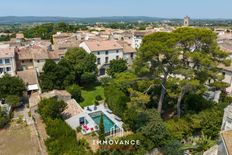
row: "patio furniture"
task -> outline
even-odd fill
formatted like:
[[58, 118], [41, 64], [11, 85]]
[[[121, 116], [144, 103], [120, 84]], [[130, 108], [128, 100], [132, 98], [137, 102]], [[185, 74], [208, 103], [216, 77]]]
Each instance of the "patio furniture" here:
[[88, 111], [92, 111], [88, 106], [87, 109]]
[[109, 109], [105, 110], [110, 114], [112, 114], [112, 111]]
[[118, 121], [121, 121], [121, 118], [120, 118], [116, 116], [115, 115], [115, 119]]

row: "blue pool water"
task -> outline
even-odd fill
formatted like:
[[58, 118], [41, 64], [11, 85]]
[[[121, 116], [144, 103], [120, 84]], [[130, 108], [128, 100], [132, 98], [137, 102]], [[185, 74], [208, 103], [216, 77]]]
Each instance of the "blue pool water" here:
[[[106, 115], [103, 115], [103, 119], [104, 125], [105, 133], [110, 132], [111, 128], [115, 125]], [[96, 115], [98, 116], [94, 116], [92, 117], [91, 115], [91, 117], [95, 122], [98, 126], [100, 123], [101, 115]]]

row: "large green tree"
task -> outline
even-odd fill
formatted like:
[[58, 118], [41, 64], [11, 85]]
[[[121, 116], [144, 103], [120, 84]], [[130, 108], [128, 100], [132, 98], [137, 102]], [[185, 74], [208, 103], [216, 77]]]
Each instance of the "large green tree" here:
[[94, 83], [96, 80], [96, 76], [97, 70], [95, 62], [96, 60], [95, 56], [93, 54], [89, 54], [82, 49], [76, 48], [72, 48], [67, 51], [67, 52], [64, 58], [60, 60], [58, 64], [57, 64], [52, 60], [46, 60], [46, 62], [43, 68], [44, 73], [40, 76], [41, 83], [41, 87], [43, 91], [48, 91], [54, 89], [63, 89], [73, 84], [86, 84]]
[[114, 77], [116, 73], [120, 73], [126, 71], [127, 69], [127, 64], [126, 60], [120, 59], [116, 60], [114, 60], [110, 61], [109, 68], [107, 70], [107, 74], [113, 77]]
[[[149, 35], [144, 38], [143, 43], [140, 48], [135, 62], [135, 71], [139, 74], [153, 79], [158, 78], [160, 81], [161, 91], [158, 104], [158, 111], [161, 112], [164, 99], [164, 97], [167, 92], [172, 95], [176, 93], [177, 103], [177, 115], [180, 116], [181, 112], [181, 103], [185, 95], [192, 91], [195, 91], [199, 93], [203, 93], [204, 89], [204, 85], [210, 81], [210, 85], [212, 85], [216, 88], [222, 89], [226, 87], [226, 85], [222, 83], [222, 79], [219, 72], [218, 66], [220, 63], [229, 64], [226, 58], [227, 54], [219, 49], [216, 39], [216, 35], [211, 30], [203, 28], [181, 28], [169, 33], [156, 33]], [[169, 78], [175, 78], [175, 82], [171, 83], [176, 86], [176, 90], [172, 90], [168, 92], [167, 85]]]
[[137, 73], [141, 76], [148, 76], [148, 77], [153, 79], [157, 79], [160, 81], [161, 91], [157, 108], [159, 113], [161, 113], [164, 99], [166, 92], [166, 87], [168, 76], [169, 76], [174, 73], [176, 69], [180, 63], [179, 57], [181, 53], [178, 49], [177, 44], [178, 39], [176, 35], [177, 34], [163, 32], [159, 32], [144, 37], [143, 42], [137, 54], [136, 60], [134, 65], [136, 73]]
[[220, 81], [224, 78], [221, 78], [219, 69], [216, 67], [221, 63], [227, 64], [226, 57], [229, 56], [225, 52], [220, 50], [217, 44], [217, 39], [216, 34], [212, 31], [208, 29], [202, 28], [179, 28], [173, 32], [178, 35], [178, 45], [182, 51], [181, 57], [180, 57], [182, 64], [180, 69], [175, 73], [182, 76], [179, 86], [180, 90], [178, 97], [177, 106], [177, 114], [179, 118], [181, 114], [180, 107], [182, 100], [186, 93], [190, 91], [198, 91], [200, 86], [202, 86], [208, 82], [209, 80], [212, 81], [211, 85], [218, 84], [220, 83], [219, 89], [227, 86]]
[[97, 71], [96, 60], [96, 56], [92, 54], [87, 53], [87, 52], [80, 48], [70, 48], [65, 55], [64, 59], [69, 62], [73, 69], [75, 75], [75, 79], [77, 83], [81, 84], [81, 76], [85, 73], [91, 73], [96, 75]]
[[26, 89], [25, 85], [23, 81], [17, 77], [13, 77], [7, 74], [5, 75], [1, 78], [0, 79], [0, 98], [4, 98], [9, 95], [15, 95], [19, 96], [23, 95], [23, 91], [27, 90]]

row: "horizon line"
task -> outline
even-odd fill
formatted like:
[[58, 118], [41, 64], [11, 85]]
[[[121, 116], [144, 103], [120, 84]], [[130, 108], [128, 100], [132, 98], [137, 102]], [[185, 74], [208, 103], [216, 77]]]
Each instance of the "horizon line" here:
[[[23, 15], [7, 15], [3, 16], [0, 16], [0, 18], [5, 17], [17, 17], [21, 18], [26, 17], [41, 17], [45, 18], [43, 17], [56, 18], [79, 18], [83, 19], [88, 18], [104, 18], [121, 17], [144, 17], [149, 18], [166, 19], [182, 19], [186, 16], [180, 17], [159, 17], [151, 16], [137, 15], [129, 16], [131, 15], [115, 16], [117, 15], [107, 16], [88, 16], [84, 17], [70, 16], [60, 16], [44, 15], [39, 16], [37, 15], [25, 15], [27, 16]], [[200, 18], [188, 16], [191, 18], [189, 19], [196, 20], [232, 20], [232, 18], [228, 18], [224, 17], [226, 18], [218, 17], [200, 17]]]

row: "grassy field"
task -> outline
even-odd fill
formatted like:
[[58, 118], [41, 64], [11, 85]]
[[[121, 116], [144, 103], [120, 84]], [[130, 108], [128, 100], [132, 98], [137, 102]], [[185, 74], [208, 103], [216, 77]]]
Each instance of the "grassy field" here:
[[104, 94], [104, 88], [101, 86], [94, 86], [90, 87], [86, 87], [82, 89], [82, 96], [84, 99], [84, 101], [79, 104], [83, 107], [90, 105], [93, 105], [95, 101], [95, 97], [98, 95], [99, 95], [104, 99], [105, 99]]

